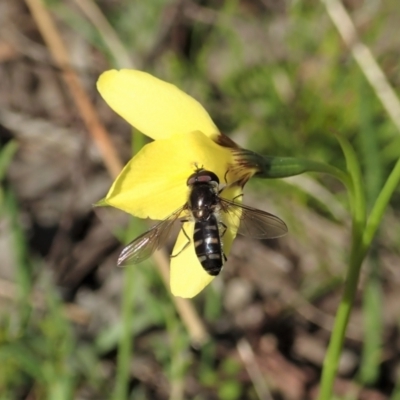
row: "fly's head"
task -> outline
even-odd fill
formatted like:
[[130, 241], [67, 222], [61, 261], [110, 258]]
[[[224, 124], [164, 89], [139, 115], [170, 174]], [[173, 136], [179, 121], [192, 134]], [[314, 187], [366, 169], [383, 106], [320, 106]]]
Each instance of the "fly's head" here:
[[218, 190], [219, 184], [219, 180], [218, 176], [214, 173], [210, 171], [208, 171], [202, 168], [197, 168], [195, 172], [191, 175], [189, 177], [187, 181], [187, 185], [191, 188], [196, 185], [201, 184], [206, 184], [213, 188], [213, 189]]
[[202, 169], [197, 169], [195, 173], [190, 176], [187, 181], [187, 184], [190, 190], [188, 201], [188, 206], [195, 220], [200, 220], [204, 221], [208, 219], [212, 213], [214, 213], [218, 203], [219, 179], [215, 173]]

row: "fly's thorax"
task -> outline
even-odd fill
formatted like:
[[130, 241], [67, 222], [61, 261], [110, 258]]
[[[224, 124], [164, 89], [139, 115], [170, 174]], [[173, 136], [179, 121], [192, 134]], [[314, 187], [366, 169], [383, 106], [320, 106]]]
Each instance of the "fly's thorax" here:
[[192, 214], [195, 220], [207, 220], [214, 212], [217, 206], [218, 202], [218, 192], [213, 186], [208, 183], [199, 183], [192, 186], [189, 196], [188, 201], [188, 207]]

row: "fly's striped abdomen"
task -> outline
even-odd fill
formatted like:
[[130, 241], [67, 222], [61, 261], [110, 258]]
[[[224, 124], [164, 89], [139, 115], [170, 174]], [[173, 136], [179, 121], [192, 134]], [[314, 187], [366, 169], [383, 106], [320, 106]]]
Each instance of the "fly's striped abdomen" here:
[[218, 226], [218, 222], [215, 216], [212, 213], [207, 221], [195, 221], [193, 240], [194, 239], [195, 252], [199, 260], [203, 267], [210, 275], [215, 276], [219, 274], [222, 268], [224, 262], [224, 258]]

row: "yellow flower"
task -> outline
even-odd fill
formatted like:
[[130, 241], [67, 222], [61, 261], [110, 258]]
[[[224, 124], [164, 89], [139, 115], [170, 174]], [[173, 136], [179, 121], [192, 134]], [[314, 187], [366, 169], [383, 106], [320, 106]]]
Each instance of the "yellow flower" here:
[[[195, 172], [197, 166], [213, 172], [218, 176], [221, 184], [230, 184], [238, 182], [222, 192], [221, 196], [231, 200], [241, 193], [241, 187], [255, 171], [240, 168], [240, 157], [241, 149], [232, 141], [220, 133], [204, 108], [194, 99], [173, 85], [158, 79], [147, 73], [135, 70], [110, 70], [100, 76], [97, 85], [99, 92], [112, 109], [140, 131], [155, 140], [146, 146], [132, 158], [115, 181], [102, 203], [115, 207], [141, 218], [164, 219], [186, 204], [188, 197], [187, 178]], [[214, 278], [203, 269], [195, 253], [193, 241], [184, 249], [187, 239], [181, 230], [172, 254], [180, 254], [171, 259], [170, 281], [172, 293], [177, 296], [192, 297], [196, 295]], [[227, 256], [237, 231], [232, 227], [231, 221], [225, 221], [228, 228], [223, 238], [223, 249]], [[193, 237], [194, 222], [186, 222], [182, 225], [189, 237]]]

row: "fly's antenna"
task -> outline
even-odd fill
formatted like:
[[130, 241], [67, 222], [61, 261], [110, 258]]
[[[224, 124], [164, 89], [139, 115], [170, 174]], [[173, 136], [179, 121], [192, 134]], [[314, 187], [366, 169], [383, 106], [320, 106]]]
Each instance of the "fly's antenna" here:
[[200, 168], [199, 165], [196, 161], [194, 164], [196, 174], [197, 173], [203, 170], [204, 170], [204, 165], [200, 165], [202, 166]]

